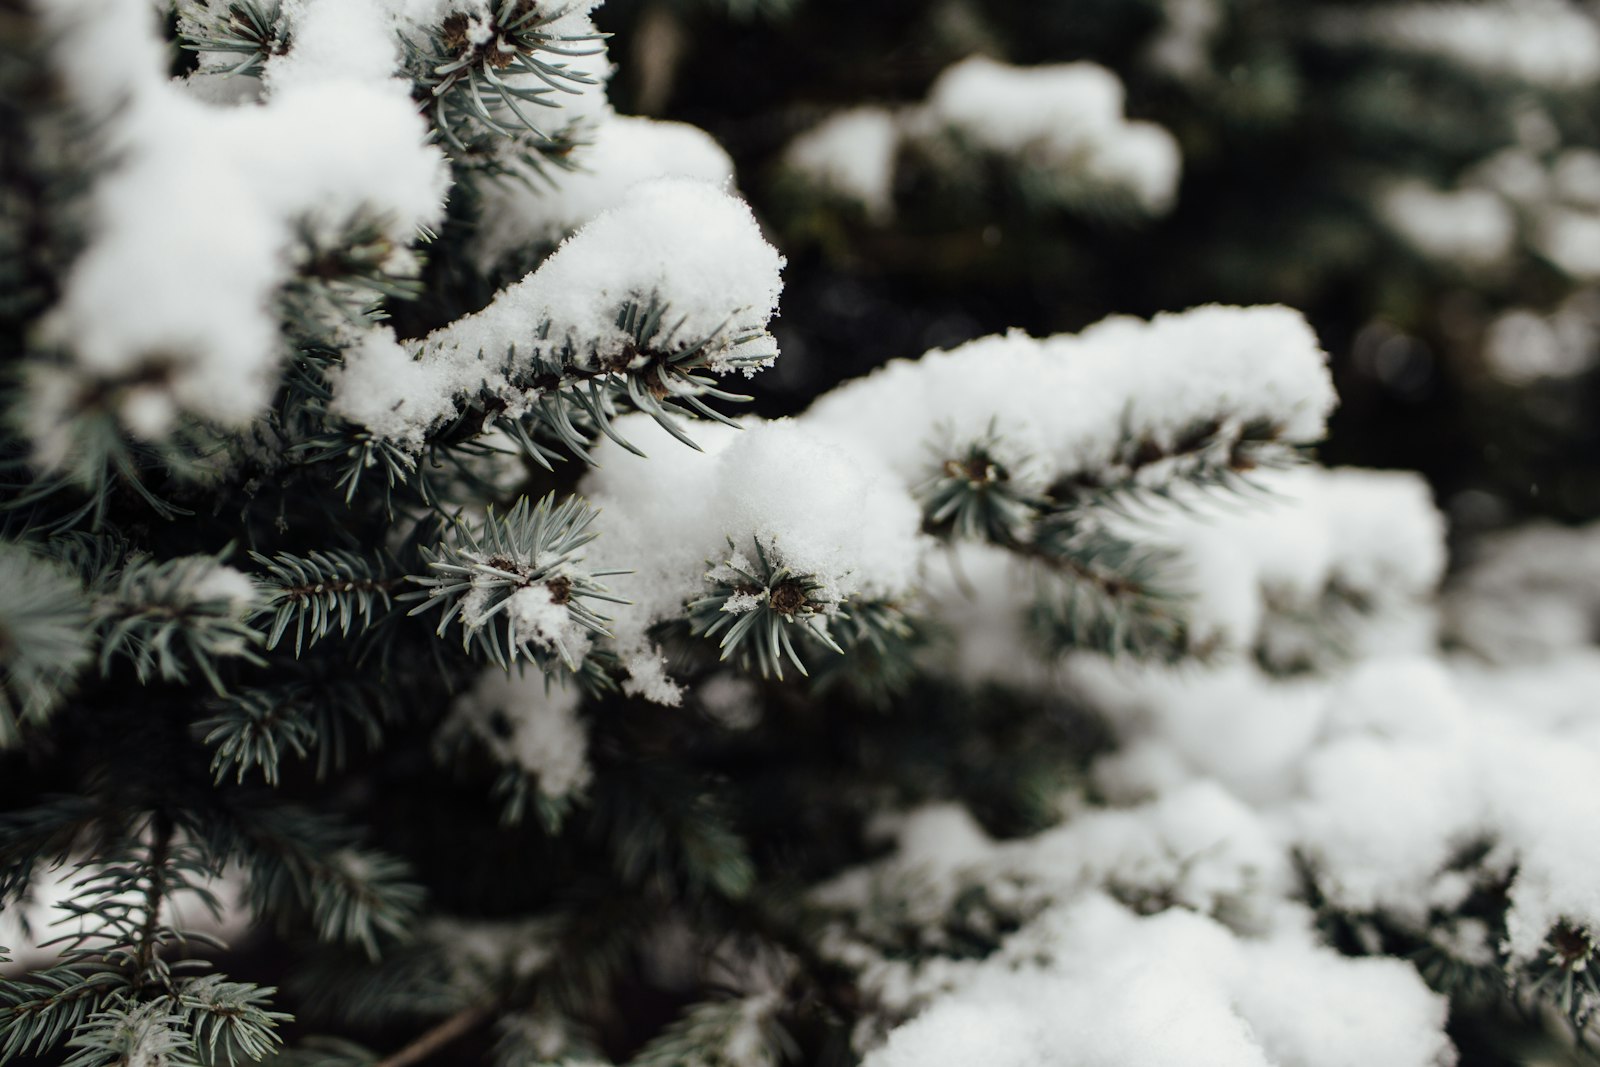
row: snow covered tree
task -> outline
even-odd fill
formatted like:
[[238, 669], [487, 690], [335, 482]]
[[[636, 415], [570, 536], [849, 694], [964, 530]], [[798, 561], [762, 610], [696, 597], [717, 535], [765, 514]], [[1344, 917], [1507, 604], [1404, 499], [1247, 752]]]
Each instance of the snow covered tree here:
[[[742, 388], [789, 361], [775, 331], [785, 260], [735, 189], [733, 159], [699, 128], [615, 112], [609, 42], [588, 2], [470, 0], [0, 0], [0, 239], [7, 376], [0, 580], [0, 1063], [404, 1066], [421, 1062], [678, 1067], [1127, 1064], [1430, 1065], [1578, 1057], [1594, 1025], [1600, 872], [1586, 845], [1600, 829], [1593, 582], [1600, 532], [1537, 527], [1490, 542], [1442, 597], [1445, 525], [1417, 476], [1314, 465], [1336, 398], [1327, 355], [1305, 316], [1277, 301], [1242, 307], [1227, 283], [1141, 318], [1152, 290], [1106, 291], [1088, 328], [1001, 332], [852, 377], [783, 419], [741, 413]], [[1108, 68], [952, 57], [918, 105], [848, 111], [791, 143], [776, 186], [850, 200], [863, 240], [895, 234], [913, 205], [1014, 186], [1032, 211], [1125, 218], [1182, 211], [1186, 137], [1130, 110]], [[1309, 50], [1456, 40], [1416, 10], [1332, 4]], [[1039, 49], [1084, 26], [1150, 29], [1149, 6], [1087, 3], [1039, 20]], [[659, 43], [682, 18], [804, 18], [796, 3], [719, 3], [638, 20]], [[1399, 186], [1385, 195], [1410, 222], [1465, 196]], [[1549, 44], [1583, 83], [1587, 52], [1570, 14]], [[1278, 114], [1202, 79], [1228, 122]], [[1270, 22], [1238, 31], [1260, 47], [1307, 32]], [[1273, 276], [1264, 247], [1243, 260]]]

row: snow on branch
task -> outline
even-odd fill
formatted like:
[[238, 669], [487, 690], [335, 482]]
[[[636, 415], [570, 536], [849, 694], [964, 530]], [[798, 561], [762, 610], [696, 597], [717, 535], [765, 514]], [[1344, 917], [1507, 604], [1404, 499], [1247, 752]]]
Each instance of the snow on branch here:
[[59, 34], [57, 64], [87, 113], [118, 118], [111, 132], [113, 162], [92, 188], [94, 223], [88, 248], [73, 266], [45, 337], [65, 354], [69, 386], [41, 390], [52, 410], [34, 415], [39, 457], [50, 466], [65, 462], [71, 438], [54, 428], [107, 396], [125, 427], [143, 438], [165, 437], [183, 414], [234, 428], [259, 415], [272, 395], [283, 350], [273, 303], [278, 290], [291, 278], [299, 229], [334, 234], [358, 218], [381, 220], [385, 237], [401, 249], [440, 214], [446, 180], [442, 154], [424, 143], [426, 128], [410, 101], [408, 84], [392, 76], [399, 58], [392, 23], [373, 2], [324, 0], [304, 6], [291, 52], [269, 65], [270, 98], [260, 106], [223, 107], [203, 103], [166, 77], [167, 60], [154, 35], [153, 13], [141, 5], [90, 0], [54, 0], [45, 7]]
[[1480, 73], [1519, 81], [1538, 87], [1559, 90], [1579, 90], [1600, 82], [1600, 31], [1591, 14], [1569, 0], [1494, 0], [1483, 3], [1393, 3], [1337, 12], [1324, 18], [1323, 33], [1331, 40], [1380, 47], [1461, 64]]
[[1180, 146], [1163, 126], [1125, 118], [1123, 85], [1115, 73], [1089, 61], [1025, 68], [974, 55], [942, 71], [924, 103], [896, 110], [869, 105], [835, 113], [794, 139], [783, 156], [787, 170], [821, 192], [861, 204], [870, 220], [881, 223], [891, 218], [896, 174], [909, 153], [922, 153], [960, 174], [964, 157], [997, 158], [1016, 170], [1026, 189], [1067, 207], [1114, 206], [1121, 200], [1143, 215], [1164, 215], [1174, 204], [1181, 167]]
[[[906, 597], [914, 585], [922, 546], [916, 505], [870, 455], [857, 452], [800, 422], [781, 421], [737, 427], [709, 426], [701, 436], [702, 454], [676, 452], [669, 464], [642, 460], [610, 442], [602, 445], [581, 489], [604, 511], [601, 534], [590, 556], [602, 566], [633, 569], [613, 586], [632, 602], [615, 610], [612, 627], [631, 690], [674, 704], [679, 698], [678, 685], [664, 675], [651, 628], [681, 618], [698, 601], [697, 618], [725, 614], [742, 635], [768, 614], [778, 617], [748, 632], [774, 644], [761, 654], [760, 664], [775, 672], [788, 654], [778, 655], [778, 644], [801, 639], [800, 629], [827, 634], [830, 622], [854, 600]], [[619, 431], [655, 455], [667, 443], [664, 432], [640, 415], [619, 420]], [[707, 620], [699, 630], [722, 642], [722, 631]], [[795, 624], [793, 635], [772, 627]]]
[[776, 344], [766, 328], [777, 307], [783, 258], [764, 240], [747, 205], [709, 184], [686, 179], [663, 179], [634, 187], [618, 206], [593, 219], [526, 278], [502, 291], [489, 306], [433, 333], [416, 346], [401, 347], [387, 333], [375, 333], [346, 353], [344, 366], [335, 372], [332, 410], [384, 438], [414, 450], [465, 401], [483, 399], [512, 419], [528, 414], [542, 400], [563, 393], [599, 421], [607, 420], [614, 396], [599, 387], [615, 387], [622, 401], [666, 420], [666, 411], [710, 415], [700, 395], [721, 395], [702, 373], [753, 372], [776, 359]]
[[963, 456], [930, 451], [930, 445], [960, 449], [986, 441], [996, 463], [1031, 493], [1050, 494], [1064, 504], [1116, 489], [1161, 486], [1195, 467], [1253, 469], [1289, 457], [1294, 447], [1320, 439], [1335, 398], [1322, 351], [1300, 314], [1285, 308], [1208, 306], [1145, 321], [1123, 317], [1110, 318], [1076, 335], [1034, 339], [1017, 332], [983, 339], [913, 361], [898, 361], [836, 389], [815, 404], [805, 418], [847, 436], [880, 455], [908, 484], [917, 485]]

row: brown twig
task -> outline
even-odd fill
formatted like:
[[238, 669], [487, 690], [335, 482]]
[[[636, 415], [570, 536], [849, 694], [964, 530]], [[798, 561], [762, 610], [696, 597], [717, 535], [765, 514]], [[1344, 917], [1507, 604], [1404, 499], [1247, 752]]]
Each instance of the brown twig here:
[[491, 1013], [490, 1005], [476, 1004], [464, 1008], [439, 1023], [402, 1048], [374, 1064], [373, 1067], [408, 1067], [424, 1060], [445, 1046], [468, 1033], [487, 1020]]

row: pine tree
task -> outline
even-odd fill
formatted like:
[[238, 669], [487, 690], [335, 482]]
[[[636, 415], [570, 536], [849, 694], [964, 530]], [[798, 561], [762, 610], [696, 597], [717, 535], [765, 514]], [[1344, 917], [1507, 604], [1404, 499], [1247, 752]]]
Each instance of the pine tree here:
[[[887, 28], [938, 31], [897, 102], [857, 101], [739, 170], [802, 278], [822, 256], [877, 263], [909, 284], [1012, 288], [1024, 276], [1072, 291], [1069, 322], [1035, 321], [850, 378], [882, 349], [838, 355], [776, 321], [787, 262], [733, 184], [734, 158], [695, 126], [616, 113], [607, 97], [613, 44], [587, 3], [493, 0], [0, 0], [0, 313], [8, 346], [0, 512], [0, 1063], [399, 1066], [428, 1062], [662, 1066], [1430, 1063], [1583, 1060], [1596, 1004], [1595, 725], [1591, 530], [1532, 529], [1487, 542], [1443, 596], [1445, 525], [1416, 475], [1316, 465], [1336, 397], [1328, 356], [1306, 316], [1373, 260], [1389, 265], [1354, 302], [1363, 317], [1395, 279], [1406, 331], [1464, 286], [1491, 302], [1571, 301], [1582, 266], [1585, 122], [1571, 94], [1600, 80], [1600, 25], [1560, 0], [1472, 7], [1465, 37], [1428, 8], [1326, 3], [1305, 20], [1278, 4], [901, 5], [921, 18], [862, 31], [825, 0], [659, 6], [618, 12], [640, 99], [671, 100], [671, 53], [737, 117], [736, 62], [694, 61], [728, 31], [805, 43], [814, 26], [871, 53]], [[1496, 96], [1506, 78], [1547, 93], [1541, 159], [1572, 200], [1557, 227], [1502, 183], [1517, 126]], [[1415, 104], [1433, 78], [1472, 91], [1431, 117], [1414, 108], [1352, 155], [1293, 154], [1391, 99]], [[1250, 191], [1276, 172], [1307, 194], [1261, 201]], [[1235, 189], [1239, 145], [1272, 148]], [[891, 76], [895, 66], [841, 64], [847, 81]], [[1443, 124], [1432, 142], [1401, 153], [1423, 119]], [[1417, 183], [1444, 156], [1454, 191]]]

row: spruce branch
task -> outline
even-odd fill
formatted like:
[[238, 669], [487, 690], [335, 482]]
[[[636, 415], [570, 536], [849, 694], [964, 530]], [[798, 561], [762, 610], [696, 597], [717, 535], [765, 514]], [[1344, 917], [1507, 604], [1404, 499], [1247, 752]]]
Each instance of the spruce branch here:
[[1031, 612], [1032, 629], [1052, 651], [1081, 650], [1174, 664], [1205, 654], [1190, 638], [1184, 600], [1165, 587], [1162, 576], [1174, 563], [1170, 551], [1141, 546], [1116, 536], [1094, 523], [1062, 522], [1042, 527], [1036, 543], [1025, 548], [1024, 555], [1040, 564], [1038, 593]]
[[627, 775], [600, 776], [593, 800], [592, 831], [604, 841], [616, 876], [626, 885], [651, 887], [664, 892], [676, 884], [691, 894], [738, 900], [750, 891], [757, 874], [745, 843], [733, 825], [722, 799], [703, 783], [669, 768], [641, 765], [629, 767]]
[[1003, 445], [993, 420], [986, 435], [963, 446], [931, 446], [938, 469], [912, 490], [924, 510], [924, 528], [940, 537], [962, 540], [985, 540], [998, 544], [1016, 543], [1029, 540], [1031, 528], [1045, 502], [1014, 479], [1010, 465], [999, 458]]
[[184, 1029], [185, 1018], [173, 1011], [169, 1002], [163, 998], [144, 1002], [119, 1000], [96, 1012], [75, 1030], [66, 1046], [75, 1050], [62, 1067], [130, 1067], [135, 1064], [162, 1064], [168, 1067], [200, 1067], [191, 1035]]
[[499, 666], [508, 668], [521, 657], [530, 658], [547, 671], [558, 662], [577, 672], [591, 636], [609, 636], [605, 619], [583, 601], [623, 602], [595, 580], [621, 571], [583, 571], [578, 550], [599, 535], [590, 528], [598, 513], [583, 499], [571, 495], [557, 505], [553, 492], [532, 506], [524, 496], [502, 517], [491, 508], [476, 526], [459, 521], [437, 547], [421, 551], [433, 574], [410, 576], [424, 590], [403, 595], [402, 599], [424, 601], [409, 612], [414, 615], [439, 607], [444, 611], [436, 632], [441, 636], [459, 619], [463, 634], [463, 648], [476, 649]]
[[1600, 1003], [1600, 956], [1594, 931], [1580, 923], [1562, 921], [1549, 931], [1540, 954], [1514, 978], [1516, 990], [1533, 999], [1548, 1004], [1561, 1013], [1580, 1042], [1585, 1041], [1589, 1026]]
[[1125, 413], [1118, 449], [1109, 466], [1103, 471], [1085, 471], [1052, 484], [1048, 495], [1056, 510], [1072, 512], [1100, 508], [1136, 518], [1139, 506], [1156, 500], [1184, 505], [1195, 491], [1258, 495], [1264, 491], [1251, 477], [1256, 471], [1285, 469], [1305, 462], [1301, 449], [1283, 441], [1283, 427], [1271, 419], [1240, 420], [1225, 416], [1195, 422], [1165, 441], [1133, 430], [1132, 405]]
[[411, 881], [408, 866], [392, 856], [360, 847], [356, 833], [338, 822], [288, 805], [259, 806], [238, 802], [225, 810], [214, 849], [220, 861], [238, 860], [248, 868], [248, 898], [252, 911], [260, 917], [276, 917], [284, 926], [306, 917], [320, 940], [360, 947], [371, 959], [379, 958], [384, 943], [406, 938], [423, 901], [423, 891]]
[[225, 1063], [233, 1067], [241, 1060], [259, 1061], [274, 1053], [283, 1043], [276, 1025], [293, 1019], [290, 1014], [269, 1009], [270, 1000], [276, 989], [229, 981], [221, 975], [211, 974], [178, 982], [171, 1000], [204, 1063], [210, 1065]]
[[830, 621], [832, 635], [844, 652], [844, 656], [825, 659], [815, 679], [817, 692], [822, 695], [842, 686], [869, 702], [885, 707], [911, 687], [918, 674], [917, 656], [935, 636], [931, 626], [894, 601], [874, 599], [850, 601], [847, 611], [839, 610]]
[[302, 344], [334, 343], [343, 331], [364, 328], [387, 318], [385, 301], [414, 301], [424, 294], [421, 258], [391, 236], [396, 228], [385, 218], [360, 213], [336, 228], [302, 219], [297, 228], [296, 271], [278, 297], [287, 332]]
[[[615, 417], [626, 411], [642, 411], [682, 444], [700, 450], [678, 419], [705, 418], [734, 427], [739, 424], [707, 403], [708, 398], [736, 404], [750, 401], [750, 396], [721, 390], [713, 374], [761, 366], [766, 358], [741, 354], [741, 348], [765, 333], [726, 322], [702, 336], [682, 336], [685, 319], [674, 316], [671, 306], [655, 293], [620, 301], [614, 321], [627, 338], [620, 348], [603, 348], [583, 340], [553, 335], [554, 322], [542, 322], [533, 344], [520, 353], [514, 345], [505, 356], [507, 364], [519, 367], [510, 384], [532, 400], [521, 422], [583, 460], [602, 434], [635, 455], [644, 454], [614, 428]], [[537, 452], [530, 457], [549, 467]]]
[[215, 72], [229, 76], [260, 76], [268, 59], [287, 53], [291, 43], [281, 5], [277, 0], [235, 0], [224, 4], [223, 0], [190, 0], [179, 4], [178, 30], [180, 47], [189, 51], [240, 57], [233, 66], [220, 68]]
[[1372, 617], [1379, 606], [1372, 597], [1334, 576], [1324, 586], [1321, 592], [1308, 601], [1296, 596], [1292, 590], [1270, 587], [1263, 589], [1263, 602], [1267, 613], [1252, 651], [1257, 664], [1268, 674], [1284, 677], [1326, 670], [1350, 660], [1355, 653], [1354, 643], [1361, 624]]
[[774, 992], [698, 1003], [631, 1059], [628, 1067], [775, 1067], [797, 1056], [799, 1049], [777, 1017], [784, 1000]]
[[829, 619], [839, 614], [838, 604], [826, 596], [825, 585], [811, 576], [793, 573], [775, 559], [776, 552], [757, 537], [752, 539], [756, 560], [749, 560], [729, 538], [729, 555], [705, 574], [712, 591], [686, 605], [690, 630], [696, 636], [710, 638], [723, 634], [718, 646], [723, 660], [733, 659], [742, 666], [756, 665], [762, 676], [782, 678], [785, 658], [804, 675], [809, 674], [790, 633], [804, 634], [836, 653], [844, 652], [827, 628]]
[[356, 737], [368, 751], [379, 748], [387, 727], [404, 719], [404, 710], [398, 683], [386, 675], [353, 674], [346, 660], [280, 665], [281, 672], [292, 676], [283, 681], [239, 690], [209, 702], [213, 714], [196, 724], [204, 743], [213, 747], [211, 770], [218, 783], [231, 772], [240, 783], [255, 768], [269, 785], [277, 785], [284, 757], [313, 758], [318, 781], [344, 766]]
[[116, 576], [112, 587], [99, 597], [94, 610], [100, 635], [100, 667], [107, 674], [118, 659], [130, 660], [141, 683], [154, 679], [184, 683], [190, 667], [197, 668], [216, 693], [226, 692], [216, 662], [232, 658], [259, 665], [265, 661], [252, 649], [261, 636], [243, 620], [256, 606], [257, 594], [247, 579], [212, 556], [198, 555], [159, 561], [143, 556], [133, 556]]
[[22, 1058], [41, 1056], [81, 1028], [102, 1002], [114, 993], [127, 991], [127, 978], [107, 965], [83, 960], [34, 970], [16, 978], [0, 978], [0, 1065]]
[[389, 608], [392, 590], [404, 581], [384, 559], [375, 560], [353, 552], [333, 549], [300, 556], [282, 552], [270, 557], [252, 551], [251, 556], [265, 571], [257, 579], [263, 597], [251, 621], [271, 620], [266, 630], [265, 648], [275, 649], [293, 624], [295, 657], [337, 628], [340, 637], [347, 636], [353, 626], [362, 631], [372, 625], [377, 612]]
[[45, 796], [34, 808], [0, 814], [0, 908], [11, 906], [25, 895], [38, 866], [54, 867], [64, 863], [76, 847], [97, 828], [102, 816], [101, 808], [88, 798], [70, 795]]
[[437, 31], [426, 40], [409, 40], [406, 65], [415, 82], [415, 93], [445, 143], [455, 150], [468, 151], [473, 130], [509, 137], [520, 128], [542, 138], [545, 134], [528, 107], [560, 108], [559, 94], [578, 94], [597, 80], [565, 60], [599, 53], [605, 35], [561, 33], [554, 25], [566, 12], [564, 7], [535, 0], [499, 0], [481, 14], [458, 11], [447, 15]]
[[409, 1067], [430, 1057], [461, 1037], [482, 1025], [492, 1017], [492, 1007], [485, 1004], [475, 1004], [464, 1007], [440, 1022], [397, 1051], [377, 1061], [374, 1067]]
[[129, 438], [116, 412], [134, 390], [165, 386], [165, 373], [158, 368], [114, 379], [90, 378], [40, 358], [25, 364], [23, 399], [5, 417], [30, 444], [15, 446], [17, 454], [0, 464], [8, 476], [0, 485], [0, 511], [19, 514], [35, 532], [56, 534], [85, 524], [96, 531], [105, 526], [109, 509], [127, 495], [165, 522], [194, 514], [160, 494], [152, 483], [180, 484], [198, 477], [201, 461], [220, 447], [212, 431], [198, 423], [184, 422], [158, 444]]
[[61, 566], [37, 557], [20, 545], [0, 541], [0, 750], [18, 743], [22, 724], [36, 725], [45, 721], [64, 699], [78, 673], [91, 661], [89, 604], [80, 585]]

